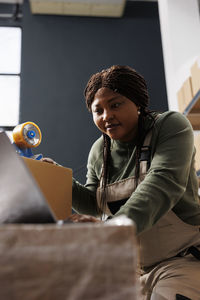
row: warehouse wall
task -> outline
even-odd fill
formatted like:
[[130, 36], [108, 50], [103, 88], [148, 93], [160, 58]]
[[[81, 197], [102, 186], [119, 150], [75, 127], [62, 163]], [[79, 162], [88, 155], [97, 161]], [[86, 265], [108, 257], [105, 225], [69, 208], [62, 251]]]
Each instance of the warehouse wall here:
[[177, 93], [183, 83], [190, 75], [190, 69], [193, 64], [200, 53], [200, 22], [198, 4], [198, 0], [159, 0], [158, 2], [161, 28], [165, 67], [166, 80], [167, 86], [168, 102], [170, 110], [178, 110]]
[[85, 183], [85, 177], [87, 158], [90, 147], [100, 134], [93, 124], [91, 116], [86, 110], [83, 95], [83, 90], [90, 75], [95, 72], [114, 64], [129, 65], [143, 74], [147, 81], [151, 100], [151, 108], [163, 111], [168, 109], [165, 83], [158, 10], [158, 5], [154, 2], [127, 2], [125, 13], [123, 17], [118, 19], [112, 18], [100, 18], [65, 16], [31, 15], [29, 4], [26, 0], [23, 6], [23, 16], [22, 25], [23, 31], [22, 52], [21, 97], [20, 122], [27, 121], [35, 121], [41, 129], [43, 134], [43, 142], [36, 151], [54, 159], [59, 163], [74, 169], [74, 176], [81, 182]]

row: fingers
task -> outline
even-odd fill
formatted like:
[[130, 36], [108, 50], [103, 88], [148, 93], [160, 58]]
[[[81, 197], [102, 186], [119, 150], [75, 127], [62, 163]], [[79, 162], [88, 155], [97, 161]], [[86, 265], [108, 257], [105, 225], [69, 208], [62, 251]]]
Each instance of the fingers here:
[[44, 157], [46, 158], [42, 158], [41, 161], [51, 163], [53, 164], [55, 162], [50, 158]]
[[53, 164], [58, 165], [53, 159], [46, 157], [44, 158], [42, 158], [41, 161]]
[[74, 223], [82, 223], [86, 222], [84, 223], [91, 222], [96, 223], [101, 222], [100, 220], [92, 216], [86, 215], [76, 214], [72, 214], [72, 215], [68, 217], [66, 221], [70, 221]]

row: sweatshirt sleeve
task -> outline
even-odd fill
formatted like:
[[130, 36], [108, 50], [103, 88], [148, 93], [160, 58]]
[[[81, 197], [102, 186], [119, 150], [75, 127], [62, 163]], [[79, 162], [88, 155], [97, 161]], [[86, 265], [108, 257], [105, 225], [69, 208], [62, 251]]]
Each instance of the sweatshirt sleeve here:
[[181, 198], [186, 188], [189, 175], [194, 148], [193, 139], [193, 133], [192, 128], [188, 120], [184, 116], [179, 113], [172, 112], [164, 117], [160, 117], [155, 126], [152, 141], [156, 135], [155, 148], [150, 168], [143, 182], [138, 185], [137, 189], [133, 193], [124, 206], [122, 206], [115, 216], [124, 214], [133, 219], [137, 226], [138, 233], [149, 229], [167, 212], [172, 209]]
[[87, 170], [87, 180], [85, 185], [80, 184], [80, 183], [73, 178], [72, 195], [72, 203], [73, 209], [79, 213], [92, 215], [93, 216], [98, 216], [97, 204], [96, 199], [96, 190], [98, 186], [99, 182], [99, 178], [100, 174], [98, 174], [100, 169], [99, 163], [100, 164], [99, 158], [101, 155], [101, 139], [100, 137], [93, 145], [91, 149], [88, 157]]

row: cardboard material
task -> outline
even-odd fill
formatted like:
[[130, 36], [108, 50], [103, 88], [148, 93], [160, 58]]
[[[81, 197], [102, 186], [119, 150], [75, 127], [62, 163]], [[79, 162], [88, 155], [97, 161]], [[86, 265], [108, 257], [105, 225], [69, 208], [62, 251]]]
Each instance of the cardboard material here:
[[184, 98], [185, 108], [186, 108], [193, 98], [194, 95], [193, 92], [191, 78], [191, 76], [185, 80], [183, 84], [183, 88]]
[[0, 299], [5, 300], [103, 300], [131, 300], [142, 299], [139, 295], [139, 286], [136, 273], [137, 263], [137, 254], [138, 250], [135, 233], [135, 226], [129, 222], [129, 225], [120, 221], [121, 225], [117, 225], [118, 217], [110, 221], [104, 223], [70, 224], [66, 224], [62, 226], [55, 225], [6, 225], [0, 228], [0, 283], [1, 287], [0, 294]]
[[200, 87], [200, 60], [199, 58], [193, 65], [191, 68], [192, 84], [193, 91], [194, 95], [199, 91]]
[[194, 138], [194, 144], [196, 149], [195, 160], [195, 167], [198, 172], [200, 169], [200, 133], [195, 133]]
[[72, 212], [72, 171], [71, 169], [44, 162], [22, 157], [36, 181], [40, 189], [57, 219], [57, 220], [66, 219]]
[[185, 106], [184, 95], [183, 91], [183, 87], [181, 87], [177, 93], [178, 105], [179, 110], [182, 114], [184, 112]]
[[181, 88], [178, 92], [177, 95], [178, 101], [179, 111], [183, 113], [186, 108], [193, 98], [194, 95], [192, 85], [191, 76], [185, 80], [182, 87]]

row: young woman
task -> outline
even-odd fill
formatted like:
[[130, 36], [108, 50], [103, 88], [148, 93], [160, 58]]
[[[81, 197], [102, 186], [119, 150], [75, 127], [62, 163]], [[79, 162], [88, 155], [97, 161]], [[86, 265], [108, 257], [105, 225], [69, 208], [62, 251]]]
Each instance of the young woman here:
[[102, 216], [112, 218], [124, 214], [135, 222], [136, 226], [140, 250], [141, 281], [144, 299], [153, 299], [154, 295], [159, 299], [190, 299], [195, 300], [200, 299], [200, 255], [198, 248], [200, 244], [200, 209], [198, 193], [198, 182], [194, 166], [194, 155], [193, 132], [190, 123], [182, 114], [175, 112], [167, 112], [160, 114], [148, 110], [149, 98], [144, 78], [133, 69], [126, 66], [113, 66], [92, 76], [87, 85], [85, 91], [86, 104], [93, 117], [94, 122], [103, 135], [94, 143], [89, 154], [87, 180], [84, 186], [73, 180], [73, 208], [80, 214], [87, 214], [87, 216], [77, 214], [71, 217], [71, 221], [98, 221], [97, 217]]

